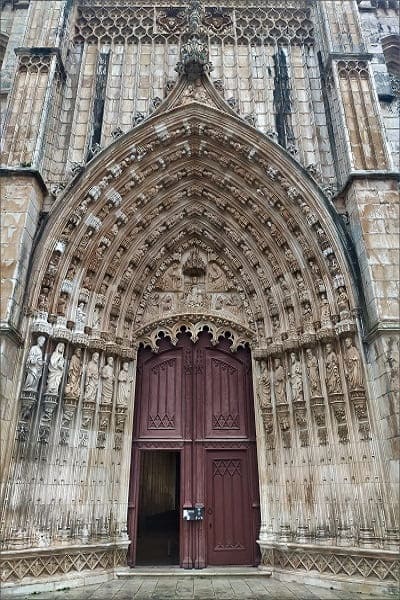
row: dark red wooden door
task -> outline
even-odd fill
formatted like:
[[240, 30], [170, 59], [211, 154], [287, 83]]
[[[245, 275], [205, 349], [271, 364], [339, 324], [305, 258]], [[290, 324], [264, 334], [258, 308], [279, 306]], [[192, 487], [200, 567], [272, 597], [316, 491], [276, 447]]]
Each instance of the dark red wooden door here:
[[207, 452], [206, 481], [207, 493], [206, 516], [207, 546], [207, 562], [211, 565], [249, 565], [254, 563], [253, 549], [254, 541], [253, 535], [251, 486], [249, 464], [249, 450], [229, 451], [220, 450]]
[[209, 564], [222, 565], [257, 564], [256, 540], [259, 523], [258, 488], [250, 351], [243, 348], [232, 354], [227, 338], [214, 347], [210, 341], [210, 335], [204, 332], [194, 344], [188, 335], [183, 333], [175, 347], [167, 340], [162, 341], [157, 355], [148, 349], [139, 351], [136, 390], [132, 462], [128, 520], [131, 541], [130, 564], [134, 565], [138, 496], [138, 476], [142, 451], [152, 450], [172, 450], [181, 452], [181, 509], [200, 504], [205, 505], [205, 520], [194, 522], [182, 521], [180, 529], [180, 564], [187, 568], [201, 568]]

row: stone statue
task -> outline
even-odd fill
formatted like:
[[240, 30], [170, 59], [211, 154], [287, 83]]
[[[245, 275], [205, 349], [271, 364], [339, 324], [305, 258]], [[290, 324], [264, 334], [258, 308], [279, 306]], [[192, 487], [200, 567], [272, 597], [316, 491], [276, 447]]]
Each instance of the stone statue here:
[[293, 401], [303, 400], [303, 388], [302, 375], [301, 362], [293, 351], [290, 356], [290, 383], [292, 391], [292, 397]]
[[102, 384], [101, 399], [101, 404], [109, 404], [112, 402], [112, 398], [114, 382], [115, 378], [114, 373], [114, 360], [112, 356], [108, 356], [105, 364], [101, 371]]
[[342, 388], [339, 368], [337, 356], [333, 349], [331, 344], [327, 344], [326, 347], [325, 365], [326, 369], [326, 384], [328, 393], [331, 394], [342, 393]]
[[64, 343], [58, 343], [55, 349], [50, 358], [48, 369], [47, 383], [46, 388], [46, 394], [58, 395], [58, 393], [63, 373], [65, 362], [64, 353], [65, 347]]
[[76, 310], [75, 325], [75, 330], [84, 332], [84, 328], [86, 320], [85, 304], [82, 301], [78, 306]]
[[296, 337], [297, 333], [296, 326], [295, 314], [293, 308], [289, 306], [287, 314], [289, 328], [289, 332], [291, 335], [291, 337]]
[[318, 363], [317, 357], [315, 356], [310, 348], [306, 349], [306, 360], [307, 372], [309, 381], [310, 389], [310, 396], [315, 397], [322, 396]]
[[82, 372], [82, 363], [81, 361], [82, 351], [80, 348], [76, 348], [72, 357], [71, 358], [69, 366], [67, 383], [65, 390], [65, 396], [73, 398], [78, 398], [80, 394], [80, 384]]
[[356, 390], [363, 389], [364, 386], [360, 353], [354, 345], [351, 338], [347, 337], [344, 342], [345, 350], [344, 355], [344, 359], [346, 370], [346, 376], [350, 390]]
[[117, 404], [120, 405], [127, 406], [130, 395], [132, 379], [129, 376], [129, 362], [124, 362], [120, 371], [118, 375], [118, 383]]
[[313, 317], [311, 305], [308, 302], [304, 304], [303, 311], [303, 327], [304, 333], [314, 333]]
[[329, 302], [326, 296], [326, 294], [321, 294], [320, 307], [320, 318], [321, 328], [327, 328], [332, 327], [331, 315], [330, 311]]
[[261, 373], [259, 383], [259, 391], [258, 391], [260, 407], [264, 408], [271, 405], [271, 387], [268, 372], [267, 366], [265, 362], [262, 362], [261, 369]]
[[340, 318], [343, 319], [349, 318], [349, 302], [347, 293], [344, 287], [340, 287], [338, 290], [337, 300], [337, 304], [339, 311]]
[[84, 400], [87, 402], [95, 402], [98, 387], [99, 379], [99, 368], [98, 364], [99, 360], [99, 354], [96, 352], [94, 352], [91, 359], [88, 363], [86, 371], [86, 378], [84, 392]]
[[280, 358], [276, 358], [274, 364], [274, 383], [275, 397], [276, 403], [287, 403], [286, 397], [285, 386], [285, 372], [281, 362]]
[[101, 325], [101, 309], [99, 306], [95, 306], [93, 310], [92, 317], [92, 328], [96, 330], [99, 330]]
[[44, 336], [39, 336], [35, 345], [32, 346], [29, 351], [25, 367], [26, 371], [25, 381], [23, 387], [23, 392], [37, 392], [38, 390], [39, 383], [42, 373], [42, 369], [44, 364], [43, 355], [43, 351], [42, 349], [46, 340]]

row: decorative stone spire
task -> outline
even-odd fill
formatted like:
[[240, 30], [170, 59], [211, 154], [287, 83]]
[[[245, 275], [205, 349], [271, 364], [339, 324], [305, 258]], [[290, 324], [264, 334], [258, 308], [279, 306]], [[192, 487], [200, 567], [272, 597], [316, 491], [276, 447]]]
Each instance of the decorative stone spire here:
[[202, 17], [203, 9], [201, 5], [201, 0], [189, 0], [186, 11], [187, 19], [187, 31], [183, 39], [183, 43], [181, 47], [180, 60], [176, 66], [176, 72], [187, 75], [190, 80], [196, 80], [201, 74], [210, 72], [213, 68], [209, 58], [208, 42], [202, 27]]

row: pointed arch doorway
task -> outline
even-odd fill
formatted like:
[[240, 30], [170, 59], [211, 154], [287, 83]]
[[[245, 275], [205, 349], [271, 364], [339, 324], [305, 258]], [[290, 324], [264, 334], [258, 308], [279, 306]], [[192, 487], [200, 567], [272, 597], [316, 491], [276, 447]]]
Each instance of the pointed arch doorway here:
[[[234, 354], [226, 337], [213, 346], [210, 335], [204, 330], [194, 344], [189, 333], [182, 333], [174, 347], [168, 339], [162, 339], [157, 355], [148, 348], [139, 349], [136, 386], [135, 409], [128, 516], [130, 542], [129, 565], [175, 563], [185, 568], [202, 568], [208, 565], [256, 565], [259, 561], [257, 540], [260, 516], [250, 349], [241, 347]], [[183, 514], [203, 518], [186, 521]], [[198, 508], [194, 515], [189, 511]]]

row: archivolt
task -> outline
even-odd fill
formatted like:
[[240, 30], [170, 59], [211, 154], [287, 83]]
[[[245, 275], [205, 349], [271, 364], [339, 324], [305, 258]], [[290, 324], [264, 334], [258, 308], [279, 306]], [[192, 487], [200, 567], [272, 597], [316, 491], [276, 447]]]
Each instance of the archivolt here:
[[215, 293], [206, 305], [193, 305], [200, 322], [202, 313], [235, 320], [253, 335], [257, 345], [278, 352], [293, 345], [331, 337], [354, 328], [353, 311], [357, 306], [345, 236], [338, 219], [315, 183], [287, 153], [246, 124], [223, 103], [207, 79], [199, 83], [201, 95], [190, 97], [183, 81], [151, 118], [115, 142], [94, 159], [64, 192], [55, 205], [36, 250], [31, 288], [29, 296], [34, 318], [33, 330], [51, 332], [56, 337], [99, 348], [107, 346], [111, 351], [130, 347], [147, 322], [187, 312], [184, 287], [171, 298], [164, 314], [161, 306], [157, 316], [149, 310], [149, 304], [162, 301], [161, 292], [167, 292], [165, 278], [194, 253], [205, 268], [202, 276], [207, 277], [207, 263], [222, 274], [231, 308], [216, 306]]

